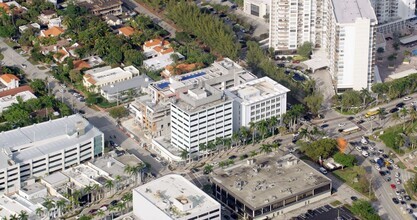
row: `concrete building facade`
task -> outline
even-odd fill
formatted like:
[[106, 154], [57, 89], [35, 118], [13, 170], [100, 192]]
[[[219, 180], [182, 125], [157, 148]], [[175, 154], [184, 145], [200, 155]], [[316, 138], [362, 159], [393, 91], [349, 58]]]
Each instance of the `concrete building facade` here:
[[104, 150], [104, 134], [96, 128], [80, 115], [72, 115], [70, 116], [9, 131], [0, 133], [0, 192], [6, 193], [15, 192], [21, 188], [21, 183], [31, 178], [37, 178], [58, 171], [63, 170], [101, 155]]
[[258, 17], [262, 19], [266, 17], [270, 18], [269, 17], [270, 11], [270, 0], [246, 0], [244, 1], [243, 10], [244, 12], [253, 16]]
[[220, 204], [200, 189], [183, 177], [175, 174], [170, 174], [133, 189], [133, 213], [136, 218], [141, 219], [175, 220], [220, 220], [222, 217]]
[[341, 92], [352, 89], [354, 90], [369, 89], [373, 81], [374, 75], [375, 58], [376, 32], [377, 19], [369, 0], [344, 0], [346, 1], [331, 0], [328, 11], [333, 12], [329, 14], [329, 20], [327, 30], [327, 52], [330, 62], [329, 70], [335, 85], [337, 92]]

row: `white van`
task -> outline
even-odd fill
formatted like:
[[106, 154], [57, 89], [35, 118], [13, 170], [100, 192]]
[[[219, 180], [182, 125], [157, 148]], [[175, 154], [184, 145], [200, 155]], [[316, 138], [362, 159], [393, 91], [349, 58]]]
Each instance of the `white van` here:
[[366, 151], [362, 151], [362, 155], [365, 157], [368, 157], [369, 155], [370, 154]]
[[366, 138], [367, 137], [362, 136], [361, 141], [362, 144], [368, 144], [368, 142]]

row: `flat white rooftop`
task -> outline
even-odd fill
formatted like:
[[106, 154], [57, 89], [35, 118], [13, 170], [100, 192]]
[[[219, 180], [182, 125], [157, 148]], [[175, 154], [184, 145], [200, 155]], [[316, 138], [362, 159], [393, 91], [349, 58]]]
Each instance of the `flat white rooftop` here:
[[[173, 53], [168, 53], [170, 54], [166, 54], [152, 58], [148, 59], [143, 61], [143, 65], [147, 68], [153, 70], [160, 70], [165, 68], [165, 67], [174, 63], [173, 58], [172, 60], [171, 56]], [[185, 57], [179, 53], [175, 52], [174, 53], [177, 54], [180, 59], [182, 59]]]
[[[191, 215], [195, 213], [199, 213], [215, 207], [220, 206], [219, 203], [212, 198], [193, 184], [180, 175], [170, 174], [145, 184], [134, 189], [134, 193], [136, 192], [144, 197], [150, 202], [164, 212], [169, 216], [173, 218], [177, 218], [179, 216], [178, 213], [172, 212], [169, 211], [170, 203], [175, 200], [181, 203], [193, 202], [193, 209], [185, 211]], [[186, 213], [181, 213], [182, 216]]]
[[81, 188], [91, 185], [98, 184], [100, 183], [94, 180], [100, 176], [97, 171], [90, 167], [82, 164], [78, 165], [78, 166], [62, 171], [63, 174], [71, 178], [78, 186], [83, 187]]
[[240, 85], [231, 88], [228, 90], [237, 96], [237, 97], [241, 99], [241, 103], [245, 105], [251, 104], [263, 100], [276, 96], [284, 94], [289, 92], [290, 90], [273, 80], [268, 77], [265, 77], [250, 81]]
[[128, 66], [123, 68], [118, 67], [110, 69], [108, 69], [108, 67], [97, 68], [100, 70], [95, 70], [95, 69], [87, 71], [86, 76], [87, 74], [96, 82], [91, 84], [101, 84], [106, 82], [115, 81], [118, 79], [132, 78], [134, 74], [135, 75], [139, 74], [139, 70], [132, 66]]
[[365, 18], [370, 19], [376, 22], [377, 20], [376, 16], [372, 7], [369, 0], [332, 0], [332, 2], [336, 19], [338, 23], [354, 23], [356, 19], [361, 18]]
[[[18, 163], [38, 158], [42, 156], [74, 146], [102, 134], [101, 132], [80, 115], [76, 114], [69, 116], [29, 126], [0, 133], [0, 169], [7, 167], [11, 161]], [[85, 133], [78, 136], [77, 135], [76, 129], [78, 125], [84, 126]]]

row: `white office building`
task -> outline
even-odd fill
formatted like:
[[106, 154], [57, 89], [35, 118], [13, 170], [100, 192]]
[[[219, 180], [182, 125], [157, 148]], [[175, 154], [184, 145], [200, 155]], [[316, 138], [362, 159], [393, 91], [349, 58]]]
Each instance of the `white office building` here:
[[63, 170], [101, 155], [104, 149], [104, 134], [92, 125], [80, 115], [72, 115], [67, 117], [62, 118], [0, 133], [0, 192], [7, 193], [13, 192], [19, 190], [23, 182], [31, 178], [38, 178], [54, 172]]
[[194, 219], [203, 220], [219, 220], [222, 218], [221, 211], [221, 205], [207, 194], [183, 177], [175, 174], [170, 174], [140, 186], [133, 190], [133, 213], [136, 218], [141, 219], [174, 220], [190, 220]]
[[246, 13], [256, 17], [262, 18], [262, 19], [266, 17], [264, 16], [268, 16], [269, 18], [270, 8], [270, 0], [244, 0], [243, 11]]
[[390, 33], [404, 29], [406, 26], [406, 22], [410, 19], [415, 18], [415, 12], [416, 0], [370, 0], [371, 4], [374, 9], [378, 22], [378, 32], [385, 33]]
[[218, 137], [224, 138], [227, 137], [231, 137], [233, 129], [232, 113], [233, 111], [233, 100], [228, 97], [221, 91], [209, 85], [205, 85], [203, 84], [198, 84], [193, 88], [188, 89], [188, 93], [180, 93], [179, 98], [171, 103], [171, 143], [173, 147], [182, 150], [188, 150], [191, 154], [199, 152], [199, 146], [201, 143], [206, 144], [210, 141], [214, 140]]
[[233, 114], [234, 114], [234, 125], [235, 123], [234, 129], [236, 130], [242, 126], [249, 126], [249, 122], [256, 122], [268, 119], [274, 116], [280, 121], [282, 115], [286, 112], [287, 94], [290, 90], [276, 82], [268, 77], [263, 77], [229, 89], [227, 92], [233, 99], [236, 103]]
[[369, 89], [373, 81], [374, 74], [375, 58], [376, 30], [377, 20], [373, 9], [370, 4], [369, 0], [332, 0], [329, 6], [331, 10], [330, 18], [327, 35], [328, 39], [327, 50], [330, 62], [330, 73], [336, 83], [337, 92], [342, 92], [349, 89], [360, 90], [364, 88]]
[[326, 18], [326, 13], [325, 13], [327, 0], [271, 0], [270, 19], [270, 27], [269, 46], [279, 51], [291, 51], [295, 50], [305, 42], [311, 42], [316, 47], [321, 47], [323, 43], [323, 24], [325, 24]]

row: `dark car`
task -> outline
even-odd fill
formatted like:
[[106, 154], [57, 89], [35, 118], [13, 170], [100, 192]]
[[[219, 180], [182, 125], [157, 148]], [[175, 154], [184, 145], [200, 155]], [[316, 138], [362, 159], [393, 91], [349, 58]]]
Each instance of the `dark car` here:
[[379, 172], [381, 176], [385, 176], [386, 174], [386, 172], [384, 171], [379, 171]]
[[325, 128], [329, 126], [328, 124], [323, 124], [319, 127], [324, 128]]
[[382, 154], [382, 157], [384, 158], [388, 158], [390, 157], [386, 154]]
[[344, 129], [338, 129], [339, 134], [340, 133], [344, 131]]
[[407, 195], [405, 195], [404, 198], [406, 201], [410, 201], [411, 199], [411, 197]]
[[82, 110], [77, 111], [81, 114], [85, 114], [85, 112], [86, 111]]
[[87, 213], [91, 214], [95, 214], [98, 210], [96, 209], [92, 209]]
[[195, 168], [192, 168], [191, 171], [192, 173], [196, 173], [199, 172], [199, 169]]
[[283, 63], [278, 63], [277, 66], [283, 68], [285, 67], [285, 64]]
[[247, 154], [245, 154], [240, 157], [243, 159], [245, 159], [249, 157]]
[[237, 156], [235, 155], [233, 155], [228, 158], [231, 160], [233, 160], [237, 158]]
[[396, 198], [392, 198], [392, 200], [395, 204], [399, 204], [399, 200]]
[[365, 122], [362, 118], [361, 120], [359, 120], [358, 119], [357, 124], [361, 124]]
[[410, 203], [411, 208], [415, 209], [416, 207], [417, 209], [417, 205], [413, 203]]
[[387, 177], [385, 180], [388, 182], [392, 181], [391, 180], [391, 177]]
[[114, 206], [118, 204], [118, 201], [116, 200], [114, 200], [109, 203], [111, 204], [109, 205]]
[[352, 196], [351, 199], [353, 201], [355, 201], [359, 199], [355, 196]]
[[348, 120], [353, 120], [354, 118], [355, 117], [351, 116], [346, 119]]
[[394, 113], [398, 111], [400, 109], [396, 108], [393, 108], [388, 112], [393, 113]]
[[399, 103], [395, 106], [398, 108], [402, 108], [405, 104], [402, 102]]

